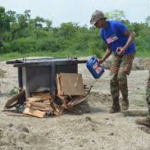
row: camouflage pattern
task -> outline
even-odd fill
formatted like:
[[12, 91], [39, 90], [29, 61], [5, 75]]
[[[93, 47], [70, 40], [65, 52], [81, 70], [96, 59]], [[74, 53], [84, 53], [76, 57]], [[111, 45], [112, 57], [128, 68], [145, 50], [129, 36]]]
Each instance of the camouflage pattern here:
[[149, 75], [147, 83], [146, 92], [146, 99], [149, 113], [149, 117], [150, 115], [150, 72], [149, 70]]
[[118, 107], [119, 103], [119, 91], [121, 91], [123, 99], [124, 100], [128, 100], [128, 90], [127, 79], [127, 75], [129, 75], [131, 70], [133, 61], [135, 56], [135, 53], [132, 53], [122, 56], [113, 55], [111, 67], [110, 72], [110, 89], [113, 100], [113, 105], [117, 105]]
[[140, 125], [144, 125], [148, 127], [150, 127], [150, 70], [149, 72], [149, 76], [147, 81], [146, 94], [146, 98], [148, 109], [149, 114], [146, 118], [142, 119], [136, 119], [136, 121], [135, 122]]

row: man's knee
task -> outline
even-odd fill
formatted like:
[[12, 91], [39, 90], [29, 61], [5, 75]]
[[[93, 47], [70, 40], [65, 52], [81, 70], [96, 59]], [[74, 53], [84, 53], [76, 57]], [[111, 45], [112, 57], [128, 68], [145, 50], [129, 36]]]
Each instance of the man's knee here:
[[125, 72], [122, 70], [118, 72], [118, 81], [126, 81], [127, 77], [126, 72]]
[[110, 84], [112, 84], [118, 82], [118, 79], [117, 74], [111, 74], [110, 77]]

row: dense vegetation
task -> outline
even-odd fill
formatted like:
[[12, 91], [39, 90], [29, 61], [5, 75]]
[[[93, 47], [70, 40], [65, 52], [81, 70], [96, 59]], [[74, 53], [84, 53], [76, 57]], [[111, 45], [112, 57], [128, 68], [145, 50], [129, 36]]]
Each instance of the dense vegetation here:
[[[12, 55], [23, 56], [25, 57], [33, 54], [38, 55], [61, 56], [59, 57], [66, 56], [71, 56], [88, 55], [95, 54], [100, 56], [101, 52], [104, 52], [106, 47], [101, 38], [99, 38], [99, 30], [92, 27], [88, 28], [86, 25], [81, 27], [76, 23], [69, 22], [67, 23], [63, 23], [58, 27], [52, 27], [52, 21], [47, 19], [41, 18], [42, 17], [31, 18], [30, 10], [26, 10], [23, 14], [18, 14], [13, 11], [8, 11], [6, 12], [4, 7], [0, 7], [0, 28], [2, 36], [3, 43], [0, 49], [0, 54], [2, 55], [4, 54], [9, 56]], [[132, 32], [133, 32], [135, 36], [136, 48], [138, 53], [146, 54], [146, 56], [150, 54], [149, 49], [150, 51], [150, 16], [146, 17], [145, 23], [132, 23], [127, 20], [123, 11], [117, 10], [106, 14], [109, 18], [119, 20], [127, 25]]]

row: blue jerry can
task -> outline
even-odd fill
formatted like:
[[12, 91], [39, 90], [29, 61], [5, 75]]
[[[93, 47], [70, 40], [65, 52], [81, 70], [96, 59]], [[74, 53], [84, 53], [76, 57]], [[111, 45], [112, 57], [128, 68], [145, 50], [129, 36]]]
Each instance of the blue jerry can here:
[[92, 57], [86, 62], [86, 66], [95, 79], [96, 79], [100, 78], [103, 73], [104, 73], [104, 69], [103, 66], [102, 66], [98, 63], [98, 59], [94, 56]]

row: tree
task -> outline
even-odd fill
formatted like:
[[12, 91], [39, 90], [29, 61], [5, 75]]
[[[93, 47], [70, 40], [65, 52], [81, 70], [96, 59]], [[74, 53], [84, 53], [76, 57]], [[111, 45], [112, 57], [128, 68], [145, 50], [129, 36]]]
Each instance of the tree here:
[[10, 26], [9, 18], [5, 12], [5, 8], [4, 7], [0, 7], [0, 28], [2, 32], [8, 30], [9, 30]]
[[107, 12], [106, 14], [107, 18], [108, 18], [121, 21], [123, 20], [127, 20], [126, 17], [125, 12], [121, 10], [113, 10], [115, 11]]

